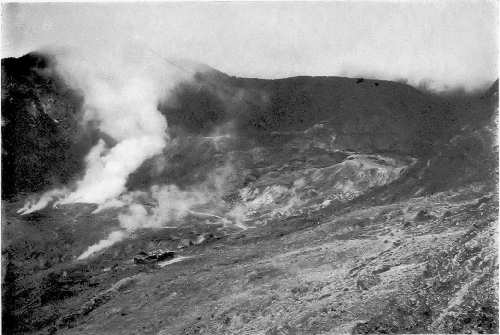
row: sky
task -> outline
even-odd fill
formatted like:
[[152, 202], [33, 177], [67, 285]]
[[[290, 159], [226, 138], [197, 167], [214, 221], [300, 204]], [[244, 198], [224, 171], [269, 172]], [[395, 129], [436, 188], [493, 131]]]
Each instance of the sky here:
[[356, 77], [360, 76], [393, 80], [405, 80], [416, 86], [424, 84], [438, 90], [461, 87], [470, 90], [488, 85], [497, 78], [498, 46], [498, 6], [496, 1], [442, 1], [338, 2], [153, 2], [105, 3], [12, 3], [2, 5], [2, 57], [19, 56], [33, 50], [49, 47], [77, 48], [88, 54], [127, 53], [138, 47], [167, 57], [184, 58], [207, 64], [230, 75], [265, 78], [276, 78], [300, 75], [334, 75]]

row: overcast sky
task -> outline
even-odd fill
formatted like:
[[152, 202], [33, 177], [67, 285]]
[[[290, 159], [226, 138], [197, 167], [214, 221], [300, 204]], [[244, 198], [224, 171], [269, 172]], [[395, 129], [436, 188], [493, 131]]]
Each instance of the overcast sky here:
[[429, 80], [435, 88], [463, 86], [469, 89], [490, 83], [497, 77], [497, 37], [498, 11], [496, 1], [470, 1], [375, 2], [269, 3], [220, 2], [182, 3], [139, 2], [122, 4], [112, 3], [63, 3], [55, 4], [39, 3], [7, 4], [2, 7], [2, 57], [17, 56], [46, 46], [81, 47], [88, 53], [119, 49], [135, 45], [148, 46], [162, 55], [196, 60], [233, 75], [272, 78], [300, 75], [326, 75], [367, 76], [385, 79], [407, 79], [413, 85]]

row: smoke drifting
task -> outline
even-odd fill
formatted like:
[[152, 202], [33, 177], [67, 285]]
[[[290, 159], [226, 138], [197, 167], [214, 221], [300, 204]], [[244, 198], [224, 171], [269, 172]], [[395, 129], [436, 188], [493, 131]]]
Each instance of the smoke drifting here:
[[58, 197], [56, 204], [66, 204], [80, 202], [102, 204], [108, 200], [114, 199], [124, 192], [128, 176], [133, 172], [146, 160], [162, 152], [168, 142], [167, 121], [157, 108], [160, 102], [168, 96], [168, 92], [181, 79], [186, 80], [187, 75], [165, 66], [160, 58], [149, 55], [138, 47], [128, 47], [102, 53], [87, 54], [79, 50], [49, 50], [50, 54], [55, 54], [56, 70], [73, 88], [81, 91], [84, 98], [84, 118], [82, 127], [96, 126], [100, 132], [108, 136], [115, 143], [107, 143], [103, 138], [91, 149], [86, 158], [86, 170], [82, 178], [75, 183], [74, 187], [49, 191], [43, 195], [38, 202], [27, 203], [19, 213], [26, 214], [43, 208]]
[[167, 131], [167, 121], [157, 110], [157, 105], [175, 83], [174, 71], [169, 72], [165, 65], [137, 53], [130, 55], [127, 49], [113, 54], [99, 55], [94, 61], [75, 57], [73, 53], [66, 53], [58, 59], [58, 68], [65, 78], [83, 92], [85, 99], [85, 122], [95, 121], [100, 131], [108, 135], [117, 142], [115, 146], [109, 146], [102, 140], [92, 149], [86, 159], [87, 167], [85, 175], [76, 185], [76, 189], [60, 201], [64, 204], [77, 202], [100, 203], [115, 198], [125, 191], [125, 185], [129, 174], [136, 170], [145, 160], [159, 154], [165, 146], [168, 138]]
[[138, 230], [143, 229], [174, 227], [181, 225], [186, 217], [191, 216], [210, 222], [226, 225], [243, 226], [240, 222], [240, 218], [231, 214], [229, 205], [222, 199], [235, 172], [231, 164], [227, 164], [211, 172], [208, 178], [200, 184], [194, 185], [184, 190], [175, 185], [155, 185], [147, 192], [131, 192], [124, 194], [118, 199], [113, 199], [103, 204], [97, 211], [104, 210], [115, 207], [126, 207], [118, 216], [121, 230], [113, 231], [108, 237], [89, 247], [78, 259], [83, 259], [126, 238]]
[[[110, 53], [89, 55], [74, 50], [50, 51], [55, 55], [56, 69], [70, 86], [81, 92], [84, 99], [84, 115], [82, 127], [95, 127], [104, 135], [85, 157], [86, 168], [83, 176], [71, 186], [46, 192], [36, 201], [29, 201], [19, 210], [19, 214], [28, 214], [44, 208], [52, 202], [54, 206], [77, 203], [90, 203], [98, 205], [93, 214], [112, 208], [119, 208], [118, 218], [122, 230], [114, 231], [106, 238], [91, 246], [78, 259], [83, 259], [126, 238], [139, 229], [164, 227], [168, 225], [179, 225], [181, 220], [190, 215], [227, 224], [231, 222], [220, 215], [227, 210], [222, 199], [226, 183], [234, 169], [229, 163], [210, 172], [198, 183], [182, 190], [176, 185], [159, 182], [145, 191], [128, 192], [126, 185], [130, 174], [137, 170], [145, 161], [156, 156], [163, 157], [169, 142], [168, 122], [158, 108], [168, 97], [171, 89], [180, 82], [190, 81], [190, 75], [167, 66], [160, 57], [142, 51], [146, 48], [129, 48]], [[169, 144], [175, 146], [178, 140]]]
[[115, 231], [110, 234], [107, 238], [100, 241], [96, 244], [90, 247], [76, 259], [81, 260], [86, 258], [98, 251], [108, 247], [120, 241], [124, 240], [127, 236], [128, 235], [124, 232], [120, 231]]
[[38, 200], [32, 199], [26, 201], [23, 207], [17, 210], [17, 214], [18, 213], [22, 215], [26, 215], [42, 209], [47, 206], [56, 199], [65, 195], [69, 192], [67, 188], [62, 188], [60, 189], [54, 189], [47, 192], [42, 195]]
[[[188, 82], [192, 75], [167, 66], [162, 59], [143, 50], [147, 49], [130, 47], [111, 52], [90, 55], [74, 50], [48, 50], [55, 58], [56, 70], [71, 87], [81, 92], [84, 99], [84, 114], [82, 127], [95, 127], [103, 136], [85, 157], [86, 168], [81, 178], [67, 187], [51, 190], [41, 195], [38, 201], [29, 200], [18, 212], [23, 215], [42, 209], [53, 202], [53, 206], [80, 203], [90, 203], [98, 205], [93, 214], [109, 209], [118, 208], [117, 216], [121, 229], [113, 232], [106, 238], [93, 245], [78, 258], [83, 259], [126, 238], [139, 229], [164, 227], [168, 225], [180, 225], [181, 220], [189, 216], [208, 221], [216, 221], [225, 225], [232, 222], [222, 216], [228, 209], [222, 198], [225, 191], [225, 186], [233, 171], [230, 163], [209, 172], [197, 183], [182, 189], [175, 185], [159, 181], [147, 190], [128, 192], [126, 184], [130, 175], [149, 159], [163, 157], [169, 146], [175, 146], [184, 140], [170, 141], [167, 120], [157, 107], [166, 102], [172, 89], [181, 82]], [[203, 136], [195, 143], [207, 141]], [[163, 164], [163, 168], [169, 164], [168, 158]]]

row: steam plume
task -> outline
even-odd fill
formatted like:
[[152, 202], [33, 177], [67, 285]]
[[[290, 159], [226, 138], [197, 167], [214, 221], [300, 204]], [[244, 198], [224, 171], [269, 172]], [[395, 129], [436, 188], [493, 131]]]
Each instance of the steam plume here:
[[61, 188], [57, 189], [54, 189], [43, 194], [38, 200], [39, 201], [34, 201], [34, 199], [26, 201], [23, 207], [17, 210], [17, 214], [18, 213], [22, 215], [26, 215], [42, 209], [59, 197], [64, 196], [69, 191], [65, 188]]
[[100, 130], [115, 140], [117, 144], [110, 147], [102, 140], [92, 149], [87, 157], [87, 169], [83, 178], [78, 182], [75, 190], [64, 198], [60, 203], [88, 202], [100, 204], [107, 200], [112, 199], [124, 192], [127, 178], [134, 171], [147, 159], [162, 152], [167, 140], [167, 120], [157, 111], [157, 106], [171, 83], [165, 67], [142, 54], [129, 55], [126, 50], [121, 50], [126, 56], [103, 54], [98, 62], [82, 61], [72, 55], [58, 58], [59, 69], [67, 79], [85, 94], [85, 121], [97, 121]]
[[[124, 239], [138, 230], [179, 226], [184, 218], [190, 215], [198, 218], [211, 219], [225, 226], [232, 222], [223, 215], [228, 210], [227, 204], [221, 199], [234, 171], [232, 164], [228, 163], [224, 166], [214, 170], [204, 182], [184, 190], [175, 185], [154, 185], [147, 194], [143, 192], [132, 192], [124, 194], [118, 199], [112, 200], [103, 204], [102, 210], [111, 207], [121, 207], [126, 206], [126, 208], [118, 217], [122, 229], [113, 232], [105, 239], [89, 247], [78, 259], [84, 259]], [[148, 205], [144, 203], [144, 197], [149, 197]]]
[[43, 208], [56, 198], [60, 198], [56, 203], [63, 204], [80, 202], [101, 204], [117, 197], [124, 192], [127, 179], [144, 161], [162, 152], [168, 140], [167, 121], [157, 109], [158, 103], [167, 96], [169, 91], [179, 79], [185, 79], [186, 75], [166, 66], [161, 59], [156, 56], [142, 52], [140, 47], [130, 47], [99, 54], [85, 54], [81, 52], [63, 50], [49, 50], [56, 57], [56, 69], [72, 87], [81, 91], [84, 97], [84, 124], [91, 122], [117, 143], [111, 145], [102, 139], [92, 148], [86, 158], [86, 170], [81, 180], [77, 181], [73, 189], [53, 190], [43, 195], [37, 203], [26, 204], [19, 212], [25, 214]]
[[78, 257], [78, 261], [84, 259], [88, 257], [96, 252], [108, 247], [126, 238], [127, 236], [126, 232], [120, 231], [113, 231], [107, 238], [100, 241], [96, 244], [90, 247], [83, 253]]

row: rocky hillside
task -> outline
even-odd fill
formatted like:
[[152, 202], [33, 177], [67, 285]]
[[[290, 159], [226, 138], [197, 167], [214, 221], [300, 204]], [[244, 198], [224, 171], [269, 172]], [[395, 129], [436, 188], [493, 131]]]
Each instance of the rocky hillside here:
[[[170, 141], [163, 153], [148, 160], [129, 177], [127, 188], [132, 191], [146, 191], [153, 185], [170, 185], [172, 191], [187, 192], [203, 184], [211, 198], [194, 206], [188, 215], [166, 227], [136, 230], [131, 236], [83, 260], [77, 259], [86, 249], [119, 228], [119, 207], [96, 212], [97, 204], [66, 204], [21, 216], [16, 212], [23, 204], [27, 194], [70, 182], [82, 173], [84, 155], [98, 138], [106, 137], [91, 126], [81, 127], [82, 94], [69, 88], [54, 71], [49, 58], [35, 53], [20, 58], [2, 60], [2, 75], [3, 253], [3, 332], [7, 334], [247, 334], [498, 333], [498, 265], [496, 243], [498, 203], [496, 129], [498, 82], [482, 93], [440, 96], [398, 83], [359, 78], [307, 77], [267, 80], [232, 77], [212, 69], [197, 73], [192, 80], [179, 84], [168, 99], [157, 107], [168, 120]], [[172, 259], [143, 262], [136, 259], [170, 249], [176, 253]], [[141, 205], [152, 206], [146, 197]]]
[[[195, 75], [195, 80], [178, 85], [171, 97], [158, 107], [168, 120], [170, 135], [208, 135], [218, 131], [229, 132], [236, 135], [238, 144], [247, 147], [262, 146], [268, 148], [274, 146], [281, 151], [282, 144], [297, 138], [302, 132], [315, 125], [323, 126], [322, 136], [333, 136], [336, 149], [368, 153], [384, 152], [415, 156], [429, 156], [437, 140], [450, 138], [465, 124], [477, 119], [487, 119], [489, 115], [470, 114], [478, 103], [472, 99], [458, 103], [419, 91], [407, 85], [384, 81], [330, 77], [299, 77], [276, 80], [251, 79], [231, 77], [212, 69]], [[112, 140], [91, 124], [81, 125], [83, 96], [72, 88], [54, 71], [54, 62], [49, 56], [33, 53], [19, 58], [2, 60], [2, 117], [4, 138], [2, 149], [4, 168], [3, 198], [9, 198], [20, 192], [36, 192], [57, 184], [65, 184], [82, 170], [83, 159], [91, 146], [101, 137], [112, 144]], [[146, 164], [138, 173], [142, 187], [147, 182], [144, 178], [152, 173]], [[175, 173], [174, 180], [180, 179], [177, 169], [161, 175], [162, 179], [169, 177], [167, 173]], [[133, 177], [130, 185], [135, 187]], [[194, 151], [200, 146], [196, 143]]]
[[93, 144], [92, 131], [82, 128], [79, 124], [82, 117], [82, 107], [83, 98], [79, 93], [73, 90], [54, 72], [51, 57], [34, 53], [18, 58], [2, 59], [2, 198], [10, 198], [20, 193], [36, 192], [55, 185], [67, 183], [83, 169], [83, 158]]

